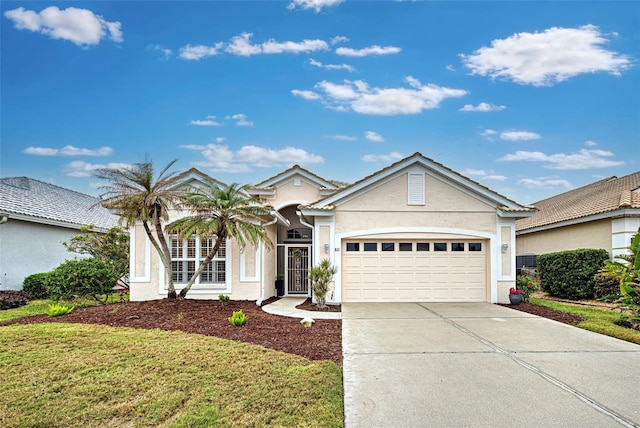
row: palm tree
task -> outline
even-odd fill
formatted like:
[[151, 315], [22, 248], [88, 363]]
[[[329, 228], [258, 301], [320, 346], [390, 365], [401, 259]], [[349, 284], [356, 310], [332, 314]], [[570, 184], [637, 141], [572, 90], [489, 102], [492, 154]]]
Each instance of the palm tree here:
[[97, 170], [95, 176], [100, 179], [109, 181], [111, 184], [100, 187], [106, 191], [101, 197], [103, 206], [109, 209], [115, 210], [128, 227], [134, 226], [137, 222], [141, 222], [149, 239], [159, 255], [164, 267], [168, 283], [168, 298], [176, 298], [176, 292], [173, 281], [171, 261], [171, 256], [164, 232], [162, 222], [168, 220], [168, 208], [179, 208], [182, 195], [185, 191], [177, 186], [175, 173], [167, 173], [177, 160], [173, 160], [155, 176], [152, 160], [146, 158], [144, 162], [135, 164], [131, 167], [119, 169], [113, 168], [102, 168]]
[[166, 229], [173, 233], [177, 233], [187, 240], [194, 235], [202, 237], [215, 237], [215, 242], [212, 248], [180, 293], [180, 297], [185, 297], [196, 279], [214, 258], [225, 239], [233, 238], [243, 249], [247, 242], [255, 245], [262, 241], [271, 249], [272, 244], [264, 228], [264, 224], [270, 214], [270, 210], [260, 198], [250, 196], [245, 192], [246, 186], [240, 186], [235, 183], [226, 188], [221, 188], [213, 184], [206, 185], [200, 188], [193, 188], [185, 194], [182, 200], [183, 206], [189, 209], [195, 214], [175, 221], [168, 225]]

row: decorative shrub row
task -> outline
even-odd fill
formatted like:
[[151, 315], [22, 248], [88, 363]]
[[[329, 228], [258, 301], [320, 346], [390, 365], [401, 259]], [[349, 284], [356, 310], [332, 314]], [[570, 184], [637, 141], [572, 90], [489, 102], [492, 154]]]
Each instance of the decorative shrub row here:
[[538, 273], [542, 282], [543, 289], [553, 296], [572, 299], [583, 299], [594, 298], [594, 276], [603, 266], [605, 260], [610, 259], [607, 251], [603, 249], [580, 249], [537, 255]]
[[67, 260], [52, 271], [45, 277], [44, 284], [46, 289], [53, 300], [69, 300], [81, 296], [89, 296], [99, 300], [101, 295], [108, 295], [112, 293], [112, 289], [117, 283], [118, 277], [108, 264], [101, 260], [96, 258], [82, 258], [84, 259]]
[[0, 310], [15, 308], [21, 306], [26, 305], [29, 299], [29, 294], [23, 291], [8, 290], [0, 291]]

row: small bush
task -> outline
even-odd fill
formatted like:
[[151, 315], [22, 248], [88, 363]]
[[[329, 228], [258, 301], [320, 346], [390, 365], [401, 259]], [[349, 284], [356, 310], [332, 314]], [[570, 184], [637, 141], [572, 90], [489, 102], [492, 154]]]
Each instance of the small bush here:
[[19, 307], [27, 304], [30, 297], [30, 295], [23, 291], [5, 290], [0, 292], [0, 310], [10, 309]]
[[241, 326], [247, 323], [248, 319], [241, 309], [240, 311], [234, 311], [231, 317], [228, 318], [229, 321], [231, 325], [236, 326]]
[[538, 267], [538, 273], [542, 282], [543, 289], [553, 296], [572, 299], [585, 299], [592, 298], [594, 294], [593, 277], [604, 266], [604, 261], [610, 259], [607, 251], [603, 249], [579, 249], [539, 255], [537, 259]]
[[65, 315], [73, 311], [74, 307], [74, 306], [62, 304], [50, 304], [48, 310], [48, 315], [54, 317], [58, 316]]
[[222, 294], [219, 295], [219, 300], [221, 305], [224, 306], [224, 304], [229, 302], [230, 301], [230, 297], [226, 295]]
[[23, 291], [28, 292], [32, 299], [47, 299], [50, 297], [45, 286], [45, 282], [47, 277], [50, 273], [36, 273], [26, 277], [23, 281]]
[[610, 273], [597, 273], [594, 277], [594, 297], [599, 298], [604, 298], [613, 295], [620, 295], [620, 280], [614, 275]]
[[111, 267], [101, 260], [94, 258], [86, 258], [75, 260], [67, 260], [49, 273], [45, 281], [46, 288], [49, 293], [51, 298], [55, 300], [69, 300], [81, 296], [92, 297], [100, 303], [107, 303], [104, 296], [108, 296], [112, 293], [112, 289], [116, 284], [118, 279]]
[[531, 295], [533, 292], [540, 289], [540, 282], [536, 279], [530, 276], [522, 275], [517, 277], [516, 282], [516, 289], [522, 291], [522, 302], [528, 303]]

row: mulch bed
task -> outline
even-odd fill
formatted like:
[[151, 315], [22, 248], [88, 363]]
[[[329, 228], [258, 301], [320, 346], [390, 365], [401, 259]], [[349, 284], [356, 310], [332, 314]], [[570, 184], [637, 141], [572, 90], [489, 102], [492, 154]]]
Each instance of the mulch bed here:
[[522, 303], [517, 305], [505, 304], [500, 304], [500, 305], [508, 308], [525, 312], [543, 317], [567, 324], [574, 325], [574, 326], [585, 320], [584, 318], [579, 316], [555, 310], [555, 309], [535, 305], [528, 303]]
[[[56, 317], [45, 315], [37, 315], [6, 321], [0, 325], [54, 322], [98, 324], [120, 327], [169, 330], [176, 330], [257, 344], [268, 348], [302, 356], [314, 360], [332, 360], [341, 365], [342, 361], [342, 351], [341, 320], [316, 320], [312, 327], [304, 328], [298, 319], [269, 314], [265, 312], [252, 301], [231, 301], [222, 306], [219, 301], [184, 299], [171, 300], [163, 299], [153, 301], [120, 303], [109, 305], [80, 308], [67, 315]], [[244, 326], [236, 327], [229, 324], [228, 319], [234, 311], [243, 310], [249, 321]], [[265, 304], [274, 301], [268, 299]]]
[[298, 309], [310, 311], [327, 312], [341, 312], [341, 305], [325, 305], [325, 308], [320, 309], [316, 304], [311, 301], [311, 299], [306, 299], [303, 303], [295, 307]]

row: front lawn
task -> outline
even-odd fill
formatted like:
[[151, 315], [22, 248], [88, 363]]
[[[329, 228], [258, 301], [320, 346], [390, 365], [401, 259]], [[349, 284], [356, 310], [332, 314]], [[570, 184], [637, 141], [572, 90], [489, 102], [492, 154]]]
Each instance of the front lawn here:
[[620, 318], [620, 313], [614, 311], [598, 309], [586, 306], [559, 302], [535, 297], [530, 297], [530, 303], [551, 308], [583, 317], [585, 320], [576, 325], [578, 327], [598, 333], [635, 343], [640, 344], [640, 331], [635, 330], [617, 325], [614, 322]]
[[164, 427], [253, 426], [320, 426], [340, 427], [343, 423], [343, 393], [340, 367], [331, 361], [314, 361], [250, 344], [201, 335], [173, 332], [66, 323], [0, 326], [0, 427], [48, 427], [52, 426], [85, 427], [158, 426]]

